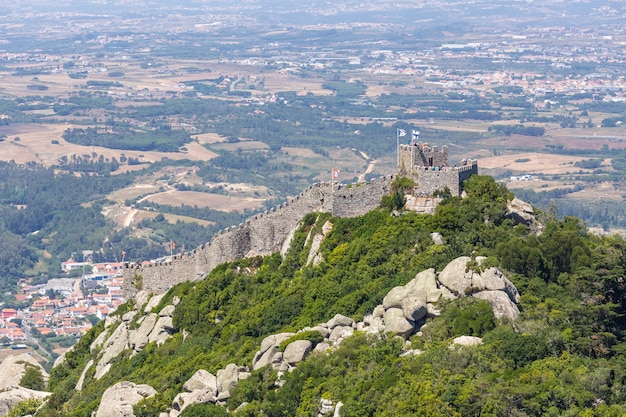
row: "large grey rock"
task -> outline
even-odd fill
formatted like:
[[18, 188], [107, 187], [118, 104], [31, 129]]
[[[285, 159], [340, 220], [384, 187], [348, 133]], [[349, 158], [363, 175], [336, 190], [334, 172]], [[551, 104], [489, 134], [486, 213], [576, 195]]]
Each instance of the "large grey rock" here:
[[402, 301], [407, 295], [407, 289], [403, 286], [398, 286], [391, 289], [383, 299], [383, 306], [386, 310], [390, 308], [401, 308]]
[[385, 308], [383, 305], [377, 305], [374, 309], [372, 313], [373, 318], [381, 318], [384, 316]]
[[437, 232], [433, 232], [432, 234], [431, 232], [431, 239], [433, 243], [434, 244], [440, 246], [444, 244], [443, 238], [441, 234]]
[[296, 333], [290, 333], [286, 332], [268, 336], [262, 340], [260, 349], [261, 355], [268, 349], [273, 346], [278, 346], [285, 340], [286, 340]]
[[132, 349], [137, 352], [141, 351], [149, 342], [149, 338], [150, 334], [153, 330], [158, 319], [158, 314], [152, 313], [143, 318], [140, 325], [137, 329], [129, 331], [129, 344]]
[[19, 403], [26, 400], [33, 399], [43, 400], [53, 393], [33, 390], [21, 387], [16, 387], [5, 391], [0, 391], [0, 416], [5, 416]]
[[252, 361], [252, 366], [253, 370], [257, 370], [273, 363], [274, 357], [278, 352], [278, 348], [275, 346], [270, 346], [266, 351], [261, 354], [259, 350]]
[[137, 310], [141, 309], [142, 306], [149, 302], [149, 301], [152, 296], [150, 292], [145, 290], [141, 290], [136, 294], [134, 298], [135, 304], [135, 309]]
[[319, 249], [324, 238], [323, 234], [316, 234], [313, 238], [308, 256], [307, 261], [307, 265], [318, 265], [321, 261], [321, 257], [318, 257]]
[[122, 321], [126, 323], [128, 323], [132, 321], [137, 314], [138, 313], [137, 310], [133, 310], [125, 313], [122, 317]]
[[323, 416], [324, 415], [328, 414], [334, 411], [334, 404], [332, 400], [322, 398], [321, 400], [320, 398], [319, 414]]
[[336, 314], [332, 319], [328, 321], [327, 326], [331, 331], [336, 327], [339, 326], [348, 326], [352, 327], [355, 323], [353, 319], [342, 315], [340, 314]]
[[[493, 291], [504, 291], [514, 303], [519, 302], [519, 295], [515, 287], [504, 275], [498, 268], [493, 267], [487, 268], [481, 272], [473, 271], [466, 265], [470, 261], [470, 257], [459, 257], [449, 263], [439, 275], [439, 282], [457, 296], [464, 296], [473, 294], [484, 290]], [[478, 265], [482, 265], [486, 258], [478, 256], [475, 260]]]
[[534, 211], [531, 205], [518, 198], [514, 198], [513, 200], [507, 202], [507, 210], [506, 217], [510, 218], [516, 223], [526, 225], [531, 230], [538, 234], [540, 234], [544, 226], [538, 221], [534, 215]]
[[410, 296], [403, 299], [401, 304], [403, 313], [405, 318], [410, 321], [416, 322], [426, 317], [427, 313], [427, 304], [422, 297], [414, 296]]
[[88, 371], [93, 365], [94, 363], [94, 359], [90, 359], [87, 363], [83, 369], [83, 370], [75, 387], [76, 392], [77, 391], [81, 391], [82, 390], [85, 378]]
[[129, 335], [126, 323], [122, 322], [115, 330], [103, 345], [101, 358], [98, 361], [96, 365], [95, 379], [100, 379], [109, 370], [111, 361], [115, 358], [124, 350], [129, 348]]
[[302, 329], [303, 333], [305, 331], [317, 331], [322, 337], [326, 338], [329, 336], [330, 332], [329, 328], [327, 326], [323, 325], [316, 325], [318, 326], [310, 327], [306, 327]]
[[433, 303], [437, 302], [442, 295], [442, 291], [438, 288], [436, 280], [436, 274], [434, 268], [428, 269], [418, 273], [415, 278], [410, 281], [404, 286], [408, 295], [417, 296], [424, 298], [426, 302]]
[[207, 391], [200, 390], [196, 390], [192, 392], [187, 392], [179, 393], [174, 399], [172, 405], [172, 409], [177, 416], [186, 408], [192, 405], [197, 404], [216, 403], [218, 398], [214, 393]]
[[321, 342], [317, 344], [313, 350], [313, 352], [320, 353], [327, 353], [331, 348], [330, 344], [326, 342]]
[[27, 367], [34, 367], [40, 371], [45, 382], [48, 378], [48, 374], [44, 369], [33, 357], [27, 353], [22, 354], [8, 356], [0, 365], [0, 391], [18, 387], [21, 380], [26, 371]]
[[95, 417], [134, 417], [133, 406], [143, 399], [151, 397], [157, 393], [155, 389], [146, 384], [138, 385], [134, 383], [126, 381], [122, 381], [108, 388], [104, 393], [97, 411], [96, 410]]
[[205, 370], [201, 369], [194, 373], [190, 379], [183, 385], [183, 389], [188, 392], [191, 392], [199, 390], [210, 392], [217, 396], [217, 377]]
[[430, 317], [439, 317], [441, 313], [442, 312], [438, 309], [437, 309], [435, 305], [431, 303], [428, 303], [426, 307], [427, 307], [427, 315]]
[[356, 325], [356, 330], [359, 331], [363, 332], [366, 331], [369, 326], [370, 325], [364, 322], [357, 322]]
[[411, 335], [414, 330], [414, 323], [406, 319], [403, 312], [401, 308], [391, 308], [386, 310], [383, 318], [384, 324], [384, 332], [389, 333], [396, 334], [405, 337], [405, 338]]
[[298, 363], [304, 360], [311, 351], [313, 346], [311, 341], [306, 340], [299, 340], [291, 343], [286, 347], [283, 353], [283, 360], [291, 365]]
[[453, 340], [453, 345], [468, 346], [473, 346], [482, 345], [483, 343], [482, 338], [478, 337], [470, 336], [459, 336]]
[[289, 366], [283, 360], [283, 352], [276, 352], [273, 356], [271, 365], [273, 369], [282, 369], [285, 365]]
[[281, 257], [284, 259], [287, 253], [291, 247], [291, 244], [295, 236], [295, 234], [301, 224], [302, 223], [298, 223], [298, 225], [292, 229], [290, 230], [281, 247], [280, 252]]
[[110, 335], [110, 331], [106, 327], [93, 341], [90, 346], [90, 353], [93, 354], [99, 349], [103, 346], [107, 339]]
[[512, 302], [508, 295], [502, 291], [483, 291], [473, 294], [473, 297], [487, 301], [491, 305], [494, 316], [498, 319], [506, 318], [512, 320], [518, 320], [520, 312], [516, 304]]
[[172, 317], [166, 316], [162, 317], [159, 317], [153, 329], [149, 335], [149, 342], [155, 342], [159, 345], [163, 344], [176, 330], [173, 325], [173, 321]]
[[349, 326], [343, 325], [345, 326], [337, 326], [333, 328], [329, 337], [329, 341], [335, 343], [339, 343], [347, 337], [351, 336], [354, 332], [353, 326]]
[[385, 331], [385, 327], [383, 319], [384, 315], [384, 313], [383, 312], [383, 317], [377, 317], [373, 318], [373, 319], [366, 331], [367, 333], [368, 334], [377, 335]]
[[159, 316], [162, 317], [173, 317], [174, 311], [175, 311], [175, 307], [172, 305], [167, 305], [159, 312]]
[[438, 278], [440, 283], [457, 296], [465, 296], [472, 292], [472, 279], [473, 271], [469, 270], [466, 270], [467, 264], [471, 259], [470, 257], [462, 256], [451, 261], [439, 274]]
[[231, 388], [237, 387], [239, 368], [236, 364], [229, 364], [223, 369], [218, 370], [217, 375], [217, 381], [218, 397], [224, 398], [224, 394], [228, 399]]
[[158, 306], [158, 305], [161, 301], [165, 295], [166, 294], [158, 294], [160, 295], [155, 295], [149, 299], [143, 311], [145, 315], [146, 314], [152, 312], [153, 309]]
[[107, 316], [104, 321], [104, 328], [107, 329], [112, 326], [118, 324], [121, 320], [119, 316], [115, 315], [116, 316]]

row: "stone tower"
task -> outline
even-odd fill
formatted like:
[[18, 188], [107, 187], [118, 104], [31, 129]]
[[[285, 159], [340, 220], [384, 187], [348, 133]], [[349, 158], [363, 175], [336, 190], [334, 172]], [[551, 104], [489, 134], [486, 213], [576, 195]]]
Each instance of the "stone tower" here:
[[439, 191], [443, 191], [447, 188], [454, 195], [460, 195], [462, 191], [462, 183], [472, 175], [478, 173], [478, 166], [476, 160], [462, 160], [461, 166], [449, 166], [448, 157], [448, 147], [429, 146], [428, 144], [415, 142], [411, 144], [400, 144], [398, 151], [398, 169], [399, 175], [411, 177], [418, 185], [416, 193], [427, 196]]

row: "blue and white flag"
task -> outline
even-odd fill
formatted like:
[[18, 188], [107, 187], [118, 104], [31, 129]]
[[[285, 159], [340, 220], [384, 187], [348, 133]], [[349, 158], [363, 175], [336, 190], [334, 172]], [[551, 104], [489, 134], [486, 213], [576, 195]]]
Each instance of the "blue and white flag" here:
[[399, 129], [398, 127], [397, 132], [397, 136], [400, 137], [406, 136], [406, 131], [403, 129]]
[[420, 132], [416, 130], [412, 130], [412, 139], [415, 143], [416, 142], [419, 140], [419, 136]]

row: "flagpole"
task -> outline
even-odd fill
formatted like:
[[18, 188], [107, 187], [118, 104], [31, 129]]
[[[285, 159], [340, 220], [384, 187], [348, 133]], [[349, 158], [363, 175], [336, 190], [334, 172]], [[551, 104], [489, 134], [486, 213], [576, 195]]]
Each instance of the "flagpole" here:
[[397, 167], [401, 166], [400, 165], [399, 154], [399, 133], [400, 133], [398, 128], [397, 127], [396, 131], [397, 147], [396, 145], [397, 161]]

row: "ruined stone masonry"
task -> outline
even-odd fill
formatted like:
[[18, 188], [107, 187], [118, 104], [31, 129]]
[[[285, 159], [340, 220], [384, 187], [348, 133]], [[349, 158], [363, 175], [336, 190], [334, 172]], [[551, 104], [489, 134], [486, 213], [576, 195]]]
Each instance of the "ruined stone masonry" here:
[[[396, 175], [379, 177], [369, 182], [346, 185], [333, 183], [318, 183], [310, 186], [297, 196], [277, 207], [249, 218], [243, 223], [218, 232], [211, 241], [187, 253], [175, 255], [170, 261], [144, 265], [126, 264], [124, 270], [124, 295], [126, 299], [133, 297], [140, 290], [146, 290], [157, 294], [165, 292], [178, 283], [203, 279], [213, 268], [222, 263], [257, 255], [265, 256], [280, 251], [288, 241], [288, 237], [305, 215], [311, 212], [329, 212], [335, 217], [353, 217], [363, 215], [379, 206], [383, 196], [389, 194]], [[455, 195], [460, 195], [463, 181], [478, 172], [477, 161], [463, 161], [460, 167], [448, 167], [447, 146], [443, 147], [440, 152], [436, 146], [416, 143], [409, 145], [399, 145], [399, 175], [412, 177], [418, 185], [415, 195], [432, 195], [435, 191], [447, 188]]]

